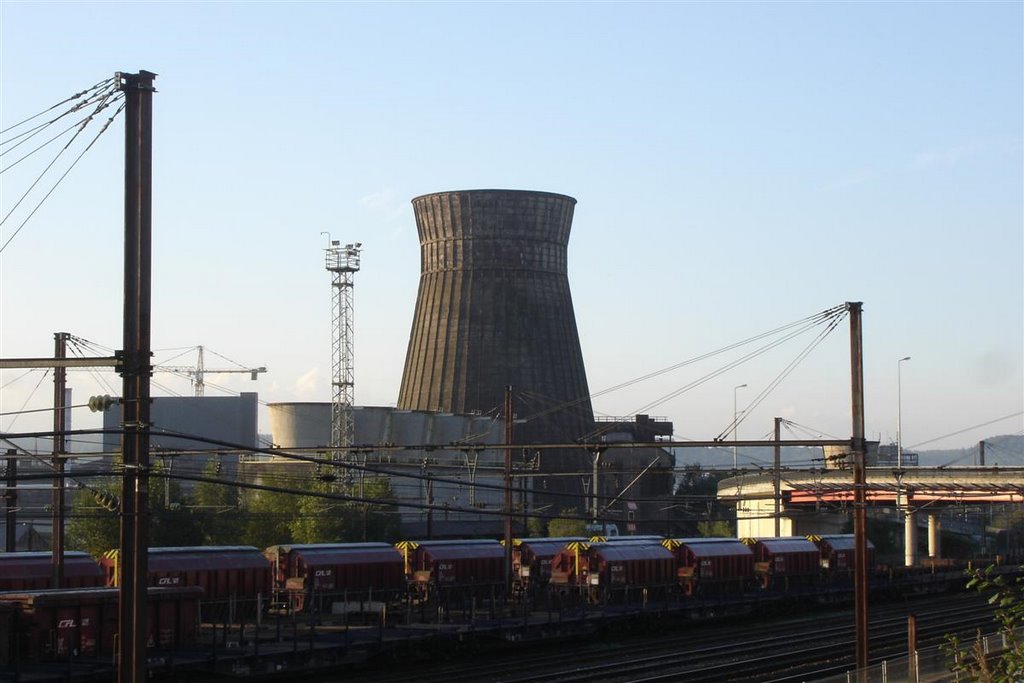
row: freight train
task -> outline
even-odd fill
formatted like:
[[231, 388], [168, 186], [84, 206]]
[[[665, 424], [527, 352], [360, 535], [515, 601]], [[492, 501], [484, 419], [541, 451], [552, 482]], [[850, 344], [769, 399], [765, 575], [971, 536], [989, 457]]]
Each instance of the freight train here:
[[[767, 595], [824, 595], [848, 590], [852, 584], [855, 553], [853, 535], [745, 539], [723, 538], [601, 537], [523, 538], [512, 542], [512, 577], [505, 577], [505, 546], [497, 540], [428, 540], [385, 543], [291, 544], [259, 549], [249, 546], [150, 548], [148, 567], [153, 645], [191, 643], [196, 635], [185, 623], [251, 623], [258, 615], [316, 613], [374, 611], [387, 614], [387, 606], [404, 607], [408, 615], [413, 605], [455, 606], [490, 601], [491, 608], [506, 600], [507, 581], [512, 585], [511, 599], [549, 608], [567, 603], [619, 604], [658, 601], [680, 605], [742, 600]], [[63, 589], [50, 592], [52, 567], [48, 553], [0, 553], [0, 630], [13, 634], [0, 644], [0, 665], [22, 650], [35, 661], [61, 658], [69, 652], [108, 652], [117, 624], [115, 613], [118, 553], [112, 550], [95, 562], [84, 553], [66, 553]], [[893, 578], [892, 570], [873, 569], [872, 579]], [[868, 543], [868, 565], [874, 567], [874, 548]]]

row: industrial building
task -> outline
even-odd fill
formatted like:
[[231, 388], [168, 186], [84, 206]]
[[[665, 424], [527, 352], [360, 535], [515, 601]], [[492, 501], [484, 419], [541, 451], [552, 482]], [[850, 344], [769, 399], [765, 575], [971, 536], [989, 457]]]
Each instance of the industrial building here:
[[[176, 452], [175, 458], [166, 458], [166, 467], [178, 466], [184, 470], [201, 471], [212, 458], [222, 462], [222, 476], [232, 478], [237, 475], [238, 452], [258, 447], [258, 393], [245, 392], [235, 396], [153, 397], [150, 411], [151, 421], [150, 441], [151, 459], [155, 462], [161, 462], [161, 451]], [[107, 431], [103, 438], [103, 451], [109, 453], [121, 451], [120, 427], [122, 420], [121, 405], [103, 413], [103, 429]], [[188, 490], [193, 484], [184, 481], [183, 486]]]
[[[360, 452], [344, 459], [343, 476], [353, 484], [363, 477], [378, 477], [380, 470], [388, 470], [392, 490], [400, 504], [403, 532], [413, 537], [434, 537], [499, 534], [502, 522], [504, 461], [504, 424], [502, 420], [486, 416], [403, 410], [387, 407], [353, 407], [354, 444]], [[320, 448], [325, 456], [331, 432], [331, 403], [285, 402], [268, 404], [274, 450]], [[245, 458], [242, 477], [258, 482], [272, 476], [302, 472], [311, 479], [315, 465], [283, 455]], [[514, 459], [517, 473], [525, 473], [520, 452]], [[516, 486], [530, 487], [529, 479], [520, 477]], [[441, 508], [431, 512], [419, 507], [427, 504]], [[522, 509], [524, 501], [521, 495], [515, 502]], [[475, 448], [489, 445], [495, 448]]]

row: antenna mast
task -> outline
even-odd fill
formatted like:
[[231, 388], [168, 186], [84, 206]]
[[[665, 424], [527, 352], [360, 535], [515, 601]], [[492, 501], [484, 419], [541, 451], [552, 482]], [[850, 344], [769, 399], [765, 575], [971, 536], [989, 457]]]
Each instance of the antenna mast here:
[[[352, 445], [354, 438], [354, 424], [352, 410], [354, 397], [353, 342], [353, 274], [360, 269], [360, 259], [361, 243], [357, 242], [341, 246], [339, 241], [331, 240], [326, 252], [325, 267], [332, 275], [332, 398], [330, 447], [334, 449], [346, 448]], [[334, 460], [339, 460], [341, 453], [335, 449], [331, 455]]]

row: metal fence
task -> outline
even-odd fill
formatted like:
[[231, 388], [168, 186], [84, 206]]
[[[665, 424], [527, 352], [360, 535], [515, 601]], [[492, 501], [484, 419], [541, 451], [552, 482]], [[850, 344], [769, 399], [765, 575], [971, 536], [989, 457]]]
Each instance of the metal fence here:
[[[971, 680], [963, 675], [959, 675], [951, 671], [952, 661], [941, 645], [916, 651], [913, 657], [905, 656], [884, 660], [879, 664], [860, 670], [851, 670], [841, 674], [820, 678], [806, 679], [815, 683], [952, 683]], [[999, 656], [1008, 646], [1006, 633], [992, 633], [982, 637], [982, 649], [986, 655]], [[975, 639], [969, 638], [961, 642], [961, 648], [972, 648]], [[1018, 638], [1024, 637], [1024, 627], [1015, 631]]]

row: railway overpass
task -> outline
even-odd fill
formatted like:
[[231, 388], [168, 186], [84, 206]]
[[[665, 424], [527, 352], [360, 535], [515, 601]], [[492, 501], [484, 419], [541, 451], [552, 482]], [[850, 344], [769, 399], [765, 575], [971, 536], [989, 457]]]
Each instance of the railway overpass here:
[[[846, 512], [852, 510], [854, 496], [852, 471], [843, 469], [792, 470], [782, 469], [776, 473], [771, 470], [744, 474], [723, 480], [718, 486], [718, 499], [736, 504], [737, 535], [741, 537], [761, 537], [837, 533], [848, 519]], [[941, 509], [951, 506], [1024, 503], [1024, 467], [967, 467], [913, 468], [869, 467], [866, 471], [866, 499], [869, 510], [889, 508], [904, 511], [906, 565], [914, 565], [919, 516], [927, 515], [929, 557], [940, 558]]]

